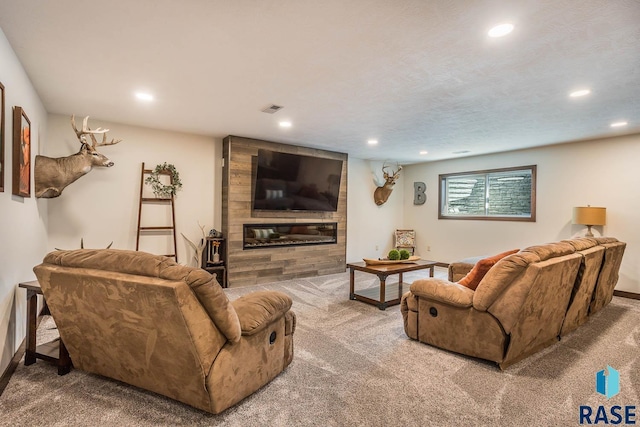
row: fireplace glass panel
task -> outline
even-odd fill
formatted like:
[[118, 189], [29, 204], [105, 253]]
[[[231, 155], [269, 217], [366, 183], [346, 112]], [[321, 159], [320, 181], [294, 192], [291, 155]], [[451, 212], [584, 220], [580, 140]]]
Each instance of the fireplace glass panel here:
[[280, 223], [278, 224], [244, 224], [243, 230], [244, 238], [243, 249], [255, 249], [273, 247], [327, 244], [335, 244], [337, 241], [337, 223]]

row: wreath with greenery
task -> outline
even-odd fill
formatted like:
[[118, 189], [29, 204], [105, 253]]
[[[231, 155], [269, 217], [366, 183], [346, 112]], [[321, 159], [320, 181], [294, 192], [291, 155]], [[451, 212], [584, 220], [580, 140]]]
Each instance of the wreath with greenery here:
[[[164, 197], [168, 198], [176, 194], [176, 192], [182, 188], [182, 184], [178, 172], [173, 164], [169, 164], [165, 162], [165, 163], [156, 166], [149, 176], [145, 179], [145, 183], [151, 185], [154, 194], [158, 197]], [[166, 185], [160, 181], [159, 176], [162, 172], [169, 173], [171, 177], [171, 184]]]

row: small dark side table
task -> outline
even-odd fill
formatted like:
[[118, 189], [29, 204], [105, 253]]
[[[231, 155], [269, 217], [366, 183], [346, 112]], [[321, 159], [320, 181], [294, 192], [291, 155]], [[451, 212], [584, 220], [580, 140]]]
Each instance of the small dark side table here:
[[[58, 370], [58, 375], [65, 375], [71, 371], [72, 363], [67, 350], [61, 338], [54, 341], [36, 346], [36, 332], [38, 324], [37, 301], [37, 294], [43, 295], [39, 282], [37, 280], [27, 282], [19, 283], [19, 287], [27, 290], [27, 331], [25, 358], [25, 365], [31, 365], [38, 359], [46, 360], [55, 364]], [[45, 300], [42, 314], [50, 314]]]

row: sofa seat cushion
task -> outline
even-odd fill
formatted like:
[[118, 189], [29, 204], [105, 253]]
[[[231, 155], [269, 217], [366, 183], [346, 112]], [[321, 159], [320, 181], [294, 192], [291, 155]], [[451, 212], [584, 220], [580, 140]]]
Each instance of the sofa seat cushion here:
[[508, 251], [496, 255], [479, 260], [468, 274], [457, 282], [460, 284], [472, 290], [475, 290], [488, 271], [500, 260], [511, 254], [517, 253], [520, 249], [516, 249]]
[[292, 302], [291, 298], [287, 295], [283, 293], [275, 291], [258, 291], [241, 297], [231, 303], [238, 315], [243, 336], [250, 336], [260, 331], [284, 315], [291, 308]]

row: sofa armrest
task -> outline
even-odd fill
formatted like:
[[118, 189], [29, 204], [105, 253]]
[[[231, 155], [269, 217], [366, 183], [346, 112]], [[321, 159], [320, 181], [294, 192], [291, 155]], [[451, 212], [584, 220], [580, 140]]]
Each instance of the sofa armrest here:
[[240, 323], [242, 335], [248, 336], [253, 335], [266, 327], [276, 320], [282, 317], [291, 308], [292, 302], [291, 298], [287, 295], [283, 293], [275, 291], [258, 291], [242, 296], [232, 302], [232, 304], [237, 313]]
[[475, 264], [464, 262], [454, 262], [449, 264], [448, 271], [448, 281], [452, 282], [456, 282], [460, 280], [468, 274], [473, 268]]
[[414, 281], [410, 288], [411, 293], [421, 298], [426, 298], [459, 307], [471, 307], [473, 304], [474, 291], [460, 284], [440, 279], [428, 278], [430, 279], [422, 279]]

